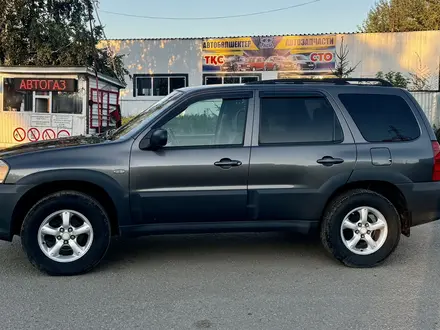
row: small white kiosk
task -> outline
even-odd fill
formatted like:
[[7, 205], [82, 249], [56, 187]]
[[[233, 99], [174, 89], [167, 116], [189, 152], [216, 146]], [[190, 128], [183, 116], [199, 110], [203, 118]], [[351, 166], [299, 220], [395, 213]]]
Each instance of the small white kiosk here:
[[125, 86], [115, 78], [100, 74], [96, 75], [92, 69], [84, 67], [55, 67], [18, 66], [14, 67], [0, 67], [0, 148], [11, 146], [21, 143], [53, 139], [59, 137], [88, 134], [102, 131], [113, 125], [109, 115], [119, 104], [119, 90]]

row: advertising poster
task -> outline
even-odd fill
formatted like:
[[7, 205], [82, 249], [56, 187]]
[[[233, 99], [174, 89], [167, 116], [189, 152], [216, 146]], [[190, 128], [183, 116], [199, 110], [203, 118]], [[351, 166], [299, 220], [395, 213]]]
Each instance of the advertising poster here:
[[336, 35], [318, 35], [314, 36], [273, 36], [251, 37], [221, 38], [207, 39], [203, 40], [203, 71], [208, 72], [237, 72], [260, 71], [294, 72], [300, 75], [317, 75], [330, 74], [335, 68], [335, 61], [336, 39]]

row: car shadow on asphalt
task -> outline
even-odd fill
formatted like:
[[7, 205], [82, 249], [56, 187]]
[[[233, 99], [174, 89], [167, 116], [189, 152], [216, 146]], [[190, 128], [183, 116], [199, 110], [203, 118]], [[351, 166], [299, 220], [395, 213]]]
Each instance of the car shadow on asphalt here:
[[183, 261], [189, 259], [202, 262], [206, 260], [207, 256], [211, 259], [234, 258], [238, 260], [248, 257], [260, 257], [264, 259], [278, 257], [290, 257], [295, 256], [308, 259], [313, 258], [320, 261], [328, 258], [320, 243], [318, 233], [301, 234], [292, 232], [271, 232], [269, 233], [247, 233], [172, 235], [151, 236], [135, 238], [114, 238], [106, 255], [98, 268], [101, 270], [129, 264], [154, 264], [166, 261]]

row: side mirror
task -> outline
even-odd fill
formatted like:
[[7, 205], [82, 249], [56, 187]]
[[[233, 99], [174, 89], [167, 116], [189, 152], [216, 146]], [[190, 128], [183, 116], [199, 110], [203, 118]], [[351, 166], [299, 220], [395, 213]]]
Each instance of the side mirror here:
[[167, 144], [168, 140], [168, 132], [164, 129], [158, 128], [160, 129], [155, 129], [148, 133], [142, 141], [141, 141], [140, 145], [140, 149], [145, 150], [157, 150], [163, 147]]

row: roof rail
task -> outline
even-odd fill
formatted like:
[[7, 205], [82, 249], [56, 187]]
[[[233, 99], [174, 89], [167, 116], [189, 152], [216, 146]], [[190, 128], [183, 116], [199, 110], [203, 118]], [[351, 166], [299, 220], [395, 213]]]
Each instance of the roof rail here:
[[354, 85], [351, 83], [356, 82], [360, 85], [367, 85], [393, 87], [391, 83], [383, 79], [373, 78], [324, 78], [320, 79], [320, 78], [315, 79], [311, 78], [295, 78], [291, 79], [282, 79], [264, 80], [249, 82], [245, 84], [300, 84], [327, 83], [331, 83], [337, 85]]

